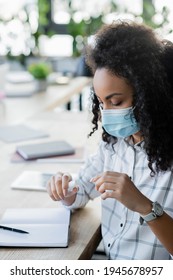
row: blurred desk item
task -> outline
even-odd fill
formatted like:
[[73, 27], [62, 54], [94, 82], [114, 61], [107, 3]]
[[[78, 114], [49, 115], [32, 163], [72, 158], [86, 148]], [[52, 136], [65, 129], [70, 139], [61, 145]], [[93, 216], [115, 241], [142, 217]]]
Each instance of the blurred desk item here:
[[6, 78], [8, 71], [8, 69], [9, 67], [7, 63], [1, 63], [1, 59], [0, 61], [0, 97], [2, 98], [5, 94], [5, 88]]
[[32, 127], [27, 126], [23, 124], [19, 125], [0, 125], [0, 140], [8, 143], [12, 142], [16, 142], [25, 141], [30, 139], [34, 139], [48, 137], [49, 135], [43, 131], [33, 129]]
[[18, 84], [23, 84], [33, 82], [34, 80], [33, 76], [27, 71], [11, 71], [10, 73], [9, 71], [6, 77], [6, 79], [7, 83]]
[[13, 98], [22, 97], [31, 97], [36, 91], [36, 86], [35, 82], [29, 82], [31, 83], [14, 84], [10, 83], [6, 85], [5, 90], [5, 97], [9, 98], [9, 97]]
[[54, 72], [50, 74], [48, 78], [48, 82], [51, 86], [51, 84], [54, 85], [65, 85], [69, 84], [71, 79], [72, 79], [72, 77], [66, 76], [65, 76], [61, 73], [56, 73]]
[[[96, 200], [89, 202], [87, 206], [72, 213], [70, 228], [70, 238], [68, 248], [0, 248], [0, 260], [50, 260], [73, 260], [82, 259], [86, 260], [91, 258], [101, 240], [100, 225], [100, 217], [101, 213], [100, 206], [100, 198], [96, 199]], [[80, 164], [76, 164], [68, 163], [64, 164], [60, 163], [53, 164], [47, 163], [24, 162], [19, 164], [10, 163], [10, 156], [15, 151], [16, 145], [15, 143], [11, 143], [7, 144], [1, 141], [0, 150], [1, 155], [0, 164], [0, 216], [1, 218], [6, 209], [11, 208], [25, 208], [43, 208], [47, 207], [54, 208], [58, 207], [58, 202], [52, 201], [46, 192], [41, 192], [29, 190], [15, 190], [10, 187], [12, 183], [24, 170], [33, 170], [37, 171], [55, 173], [59, 170], [73, 174], [78, 172], [80, 168]], [[50, 136], [49, 140], [60, 140], [65, 139], [73, 145], [79, 144], [85, 147], [88, 132], [90, 130], [90, 126], [88, 116], [86, 112], [74, 112], [68, 111], [56, 113], [47, 111], [32, 117], [24, 123], [40, 130], [44, 129], [48, 132]], [[88, 139], [87, 141], [93, 141], [94, 149], [97, 147], [97, 142], [94, 135], [91, 140]], [[34, 141], [34, 143], [41, 141], [39, 139]]]
[[5, 88], [5, 96], [8, 97], [16, 98], [17, 97], [29, 97], [33, 95], [36, 91], [36, 85], [35, 81], [33, 77], [29, 72], [25, 71], [12, 71], [7, 74]]
[[80, 94], [83, 89], [91, 83], [91, 78], [85, 77], [77, 77], [70, 80], [70, 82], [66, 85], [51, 85], [47, 88], [46, 92], [34, 93], [31, 97], [25, 98], [5, 98], [3, 102], [4, 102], [4, 113], [0, 120], [0, 122], [4, 123], [8, 123], [10, 124], [26, 120], [28, 118], [41, 112], [54, 109], [57, 107], [68, 103], [75, 94]]

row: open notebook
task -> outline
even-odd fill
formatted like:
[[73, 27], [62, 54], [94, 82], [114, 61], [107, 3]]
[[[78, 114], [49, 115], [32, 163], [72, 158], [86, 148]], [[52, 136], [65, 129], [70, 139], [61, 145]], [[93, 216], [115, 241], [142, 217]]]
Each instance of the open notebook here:
[[[0, 221], [0, 247], [4, 246], [11, 247], [68, 247], [69, 237], [70, 215], [70, 210], [63, 207], [59, 207], [57, 208], [11, 208], [7, 209]], [[8, 230], [1, 228], [2, 226], [17, 229], [28, 232], [29, 233], [21, 233]]]

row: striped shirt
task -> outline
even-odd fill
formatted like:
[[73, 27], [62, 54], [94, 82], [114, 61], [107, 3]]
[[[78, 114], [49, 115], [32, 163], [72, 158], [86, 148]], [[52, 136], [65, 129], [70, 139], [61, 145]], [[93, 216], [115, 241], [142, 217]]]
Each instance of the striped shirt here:
[[[169, 215], [173, 217], [173, 174], [171, 171], [161, 172], [153, 176], [150, 175], [151, 171], [148, 167], [148, 162], [147, 155], [143, 147], [143, 142], [134, 145], [126, 140], [124, 139], [119, 139], [115, 145], [113, 151], [111, 144], [107, 145], [102, 140], [99, 146], [98, 151], [88, 159], [85, 165], [80, 169], [78, 180], [79, 190], [77, 194], [75, 202], [69, 207], [71, 209], [83, 207], [91, 199], [98, 197], [101, 194], [95, 190], [94, 184], [90, 182], [91, 178], [105, 171], [113, 171], [125, 173], [132, 178], [132, 180], [136, 187], [147, 197], [153, 201], [158, 201]], [[102, 201], [102, 216], [101, 220], [102, 230], [103, 242], [108, 259], [129, 260], [168, 260], [173, 258], [160, 242], [145, 221], [142, 225], [139, 222], [139, 213], [131, 211], [115, 199], [109, 198]]]

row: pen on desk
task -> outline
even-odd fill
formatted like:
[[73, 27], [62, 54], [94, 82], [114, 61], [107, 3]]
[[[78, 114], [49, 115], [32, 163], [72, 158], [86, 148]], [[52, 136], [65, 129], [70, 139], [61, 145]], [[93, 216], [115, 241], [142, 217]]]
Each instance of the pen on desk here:
[[29, 232], [19, 229], [14, 228], [1, 225], [0, 224], [0, 229], [11, 231], [13, 231], [19, 233], [25, 234], [29, 234]]

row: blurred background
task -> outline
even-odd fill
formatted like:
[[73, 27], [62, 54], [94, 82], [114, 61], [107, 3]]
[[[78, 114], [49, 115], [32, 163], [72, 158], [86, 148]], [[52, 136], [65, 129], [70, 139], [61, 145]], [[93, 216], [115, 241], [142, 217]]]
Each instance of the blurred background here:
[[11, 62], [11, 67], [20, 68], [25, 68], [34, 59], [48, 59], [51, 63], [54, 71], [61, 70], [65, 72], [72, 72], [76, 71], [76, 65], [79, 59], [84, 54], [84, 47], [86, 42], [92, 42], [92, 36], [103, 23], [108, 23], [118, 19], [131, 19], [139, 22], [143, 22], [152, 27], [165, 38], [172, 40], [173, 38], [172, 28], [173, 18], [173, 8], [172, 1], [166, 0], [99, 0], [88, 0], [86, 1], [74, 0], [0, 0], [0, 62], [7, 60]]
[[[127, 19], [142, 23], [154, 28], [157, 33], [165, 39], [173, 41], [173, 1], [167, 0], [57, 0], [0, 0], [0, 124], [15, 124], [22, 123], [31, 125], [31, 128], [44, 130], [50, 134], [51, 139], [58, 139], [62, 137], [76, 147], [80, 143], [86, 155], [90, 153], [91, 149], [98, 145], [99, 133], [91, 140], [85, 139], [88, 129], [85, 114], [88, 107], [88, 97], [90, 93], [90, 87], [92, 80], [92, 76], [84, 61], [86, 43], [92, 44], [95, 32], [105, 23], [110, 23], [114, 20]], [[13, 205], [19, 201], [29, 206], [34, 205], [47, 205], [47, 197], [42, 204], [43, 197], [33, 195], [33, 200], [29, 194], [21, 199], [18, 198], [18, 192], [8, 192], [11, 181], [29, 165], [12, 165], [8, 163], [16, 163], [15, 143], [5, 145], [1, 144], [1, 177], [2, 183], [1, 208]], [[39, 163], [34, 163], [29, 166], [30, 169], [45, 171], [50, 170], [55, 173], [58, 169], [57, 162], [53, 161], [51, 167], [49, 163], [37, 167]], [[76, 173], [78, 168], [77, 163], [71, 165], [68, 171]], [[98, 257], [95, 253], [94, 258], [102, 258], [102, 246]], [[12, 130], [12, 137], [17, 131]], [[10, 253], [13, 258], [16, 254]], [[65, 114], [59, 114], [63, 110]], [[92, 215], [98, 211], [92, 211]]]

